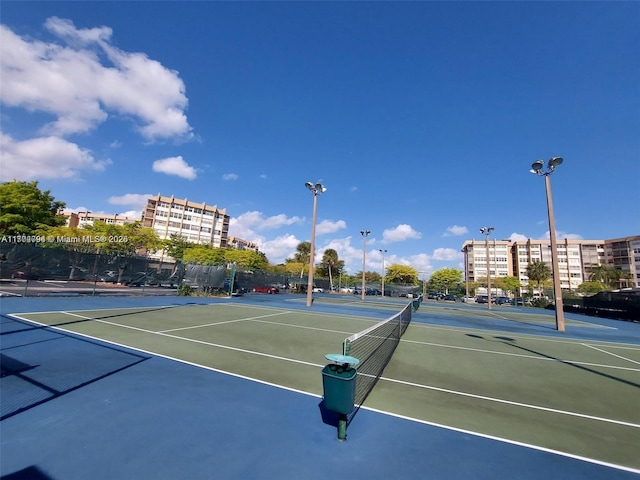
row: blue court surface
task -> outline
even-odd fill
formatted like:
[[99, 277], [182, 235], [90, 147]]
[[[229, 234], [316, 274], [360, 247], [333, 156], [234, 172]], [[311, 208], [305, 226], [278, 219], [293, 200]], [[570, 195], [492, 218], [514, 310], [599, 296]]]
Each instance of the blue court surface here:
[[414, 479], [639, 479], [640, 467], [640, 324], [568, 315], [566, 333], [553, 330], [553, 312], [511, 307], [488, 312], [474, 305], [422, 303], [377, 386], [349, 425], [347, 441], [337, 441], [335, 415], [323, 408], [321, 372], [325, 353], [340, 353], [342, 339], [397, 312], [402, 302], [319, 295], [310, 308], [296, 295], [250, 295], [230, 299], [182, 298], [7, 298], [1, 303], [2, 405], [0, 464], [2, 479], [65, 480], [160, 479]]

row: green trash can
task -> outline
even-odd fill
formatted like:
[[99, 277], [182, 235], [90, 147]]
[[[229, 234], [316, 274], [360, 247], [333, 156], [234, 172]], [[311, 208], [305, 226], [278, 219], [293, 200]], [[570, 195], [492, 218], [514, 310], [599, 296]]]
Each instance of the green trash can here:
[[322, 369], [323, 382], [324, 402], [327, 409], [341, 414], [348, 415], [353, 411], [355, 399], [356, 376], [357, 370], [349, 366], [334, 364], [329, 364]]

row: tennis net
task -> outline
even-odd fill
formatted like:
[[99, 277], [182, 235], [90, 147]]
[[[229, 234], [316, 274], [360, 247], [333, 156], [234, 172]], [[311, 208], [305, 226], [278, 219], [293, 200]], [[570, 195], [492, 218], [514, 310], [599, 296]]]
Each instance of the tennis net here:
[[344, 355], [352, 356], [360, 360], [357, 370], [355, 394], [355, 407], [353, 411], [348, 417], [348, 421], [350, 421], [376, 384], [390, 360], [401, 338], [411, 321], [413, 311], [417, 310], [422, 300], [421, 295], [404, 307], [402, 311], [360, 332], [354, 334], [344, 340], [343, 345], [343, 351]]

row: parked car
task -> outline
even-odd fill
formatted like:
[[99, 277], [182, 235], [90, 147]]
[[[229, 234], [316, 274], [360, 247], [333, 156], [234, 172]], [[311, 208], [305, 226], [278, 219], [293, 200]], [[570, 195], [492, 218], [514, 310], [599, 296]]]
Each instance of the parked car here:
[[523, 297], [517, 297], [513, 299], [512, 304], [518, 306], [527, 306], [531, 305], [531, 300], [527, 299]]
[[279, 289], [275, 287], [271, 286], [257, 286], [259, 287], [254, 287], [254, 292], [259, 293], [263, 293], [274, 294], [279, 292]]
[[456, 297], [455, 296], [451, 294], [448, 294], [443, 297], [444, 302], [445, 301], [451, 301], [455, 302], [456, 301]]
[[494, 303], [498, 305], [511, 305], [511, 300], [509, 297], [503, 296], [498, 296], [497, 298], [496, 296]]
[[488, 302], [488, 296], [486, 295], [477, 295], [476, 298], [476, 303], [483, 304], [489, 303]]
[[314, 293], [324, 293], [324, 289], [319, 287], [314, 287], [313, 290]]
[[468, 297], [466, 296], [462, 298], [462, 302], [465, 303], [476, 303], [476, 297]]

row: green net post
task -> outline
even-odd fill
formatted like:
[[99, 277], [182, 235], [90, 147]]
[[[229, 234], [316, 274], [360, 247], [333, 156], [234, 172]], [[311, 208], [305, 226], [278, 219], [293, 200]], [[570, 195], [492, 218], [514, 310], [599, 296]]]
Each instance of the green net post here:
[[345, 441], [346, 439], [347, 419], [347, 415], [343, 414], [340, 414], [338, 424], [338, 440], [341, 441]]

